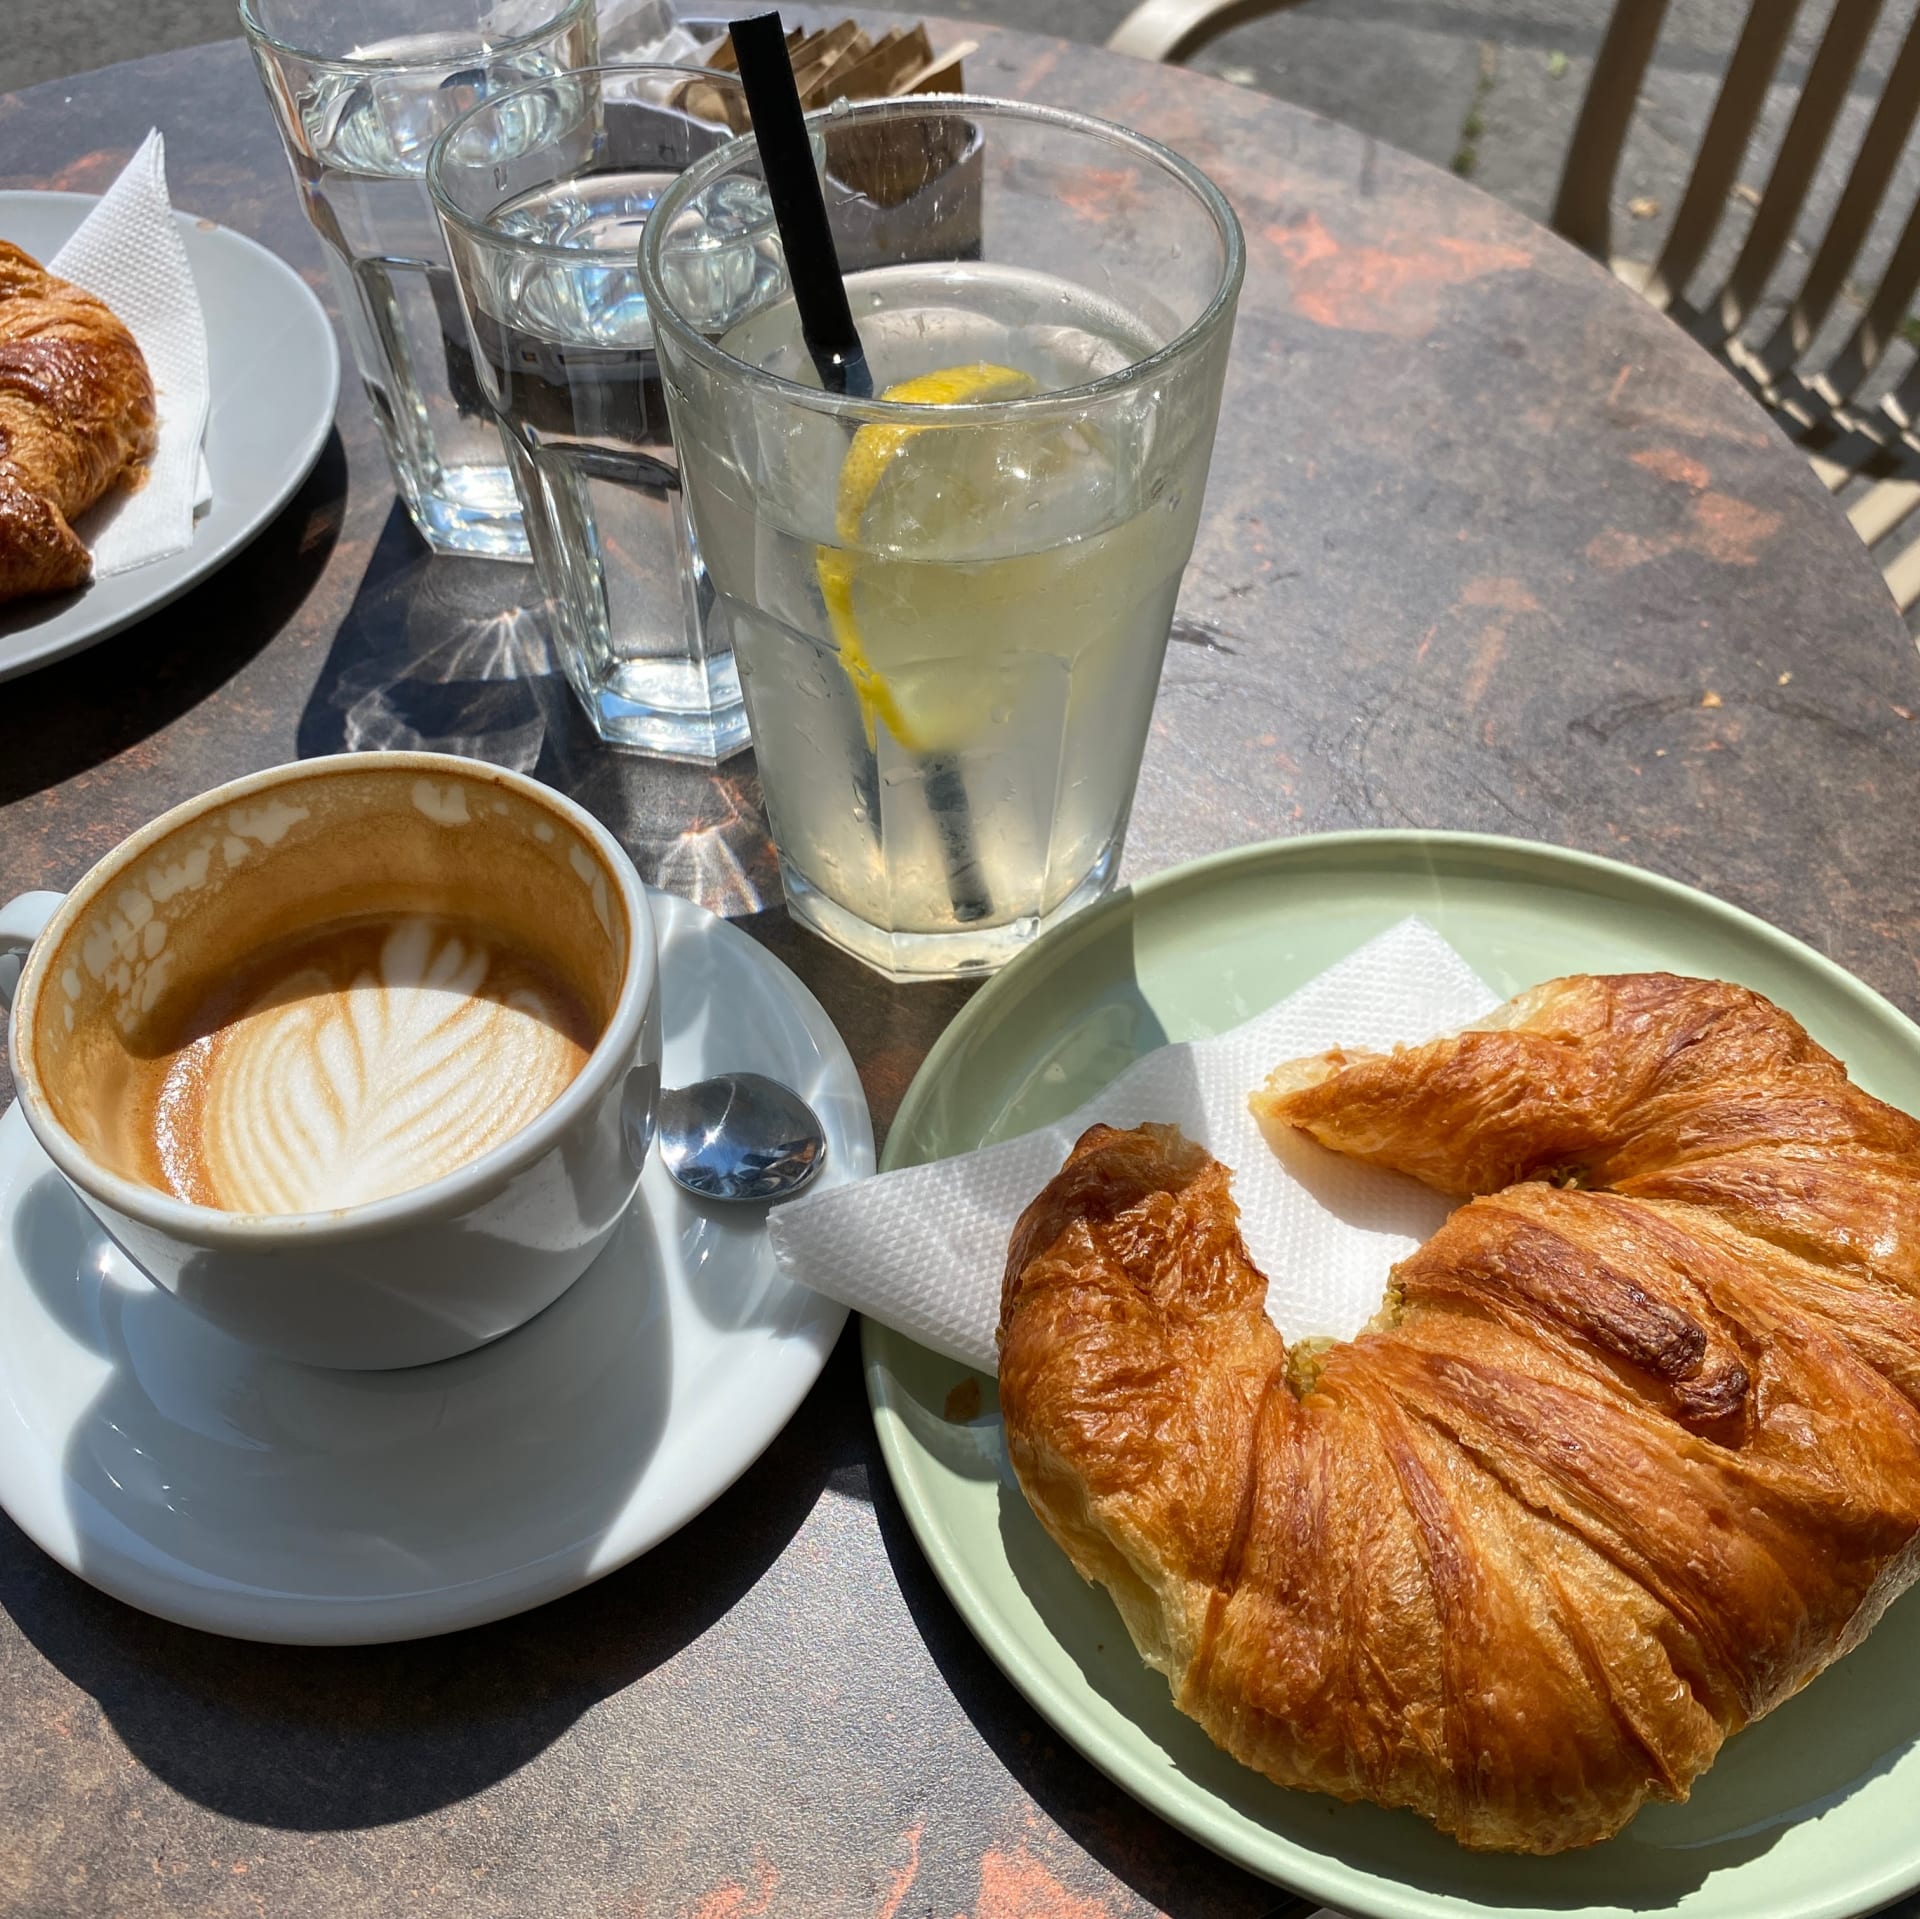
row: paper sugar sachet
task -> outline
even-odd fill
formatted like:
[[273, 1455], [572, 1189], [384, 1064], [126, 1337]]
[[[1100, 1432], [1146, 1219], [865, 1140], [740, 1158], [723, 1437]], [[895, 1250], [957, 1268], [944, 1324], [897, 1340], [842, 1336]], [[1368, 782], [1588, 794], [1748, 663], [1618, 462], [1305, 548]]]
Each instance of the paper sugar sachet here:
[[1018, 1215], [1060, 1167], [1073, 1142], [1092, 1124], [1172, 1123], [1229, 1167], [1249, 1253], [1269, 1279], [1268, 1312], [1287, 1338], [1353, 1336], [1379, 1308], [1389, 1268], [1432, 1233], [1453, 1203], [1405, 1178], [1335, 1156], [1304, 1140], [1278, 1156], [1248, 1111], [1248, 1096], [1280, 1062], [1340, 1046], [1378, 1048], [1421, 1041], [1482, 1018], [1499, 1000], [1431, 926], [1410, 918], [1378, 936], [1263, 1013], [1212, 1039], [1168, 1045], [1137, 1061], [1091, 1101], [1047, 1128], [968, 1154], [800, 1198], [771, 1215], [775, 1253], [788, 1275], [944, 1354], [991, 1374], [998, 1368], [994, 1340], [1006, 1246]]

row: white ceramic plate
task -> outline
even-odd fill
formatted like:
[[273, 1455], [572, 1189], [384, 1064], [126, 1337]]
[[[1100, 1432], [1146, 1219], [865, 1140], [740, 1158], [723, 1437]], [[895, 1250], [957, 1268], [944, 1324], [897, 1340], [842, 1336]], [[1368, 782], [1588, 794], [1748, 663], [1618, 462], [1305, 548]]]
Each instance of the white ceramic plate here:
[[[777, 1274], [759, 1208], [697, 1207], [650, 1160], [634, 1214], [590, 1271], [541, 1317], [484, 1351], [409, 1372], [351, 1373], [306, 1368], [260, 1354], [199, 1321], [130, 1268], [78, 1204], [14, 1110], [0, 1118], [0, 1504], [49, 1555], [103, 1590], [169, 1620], [244, 1638], [323, 1645], [406, 1639], [468, 1626], [538, 1605], [612, 1571], [667, 1536], [730, 1485], [780, 1430], [819, 1374], [846, 1311]], [[736, 929], [689, 903], [657, 893], [667, 1085], [727, 1070], [756, 1069], [794, 1084], [822, 1116], [830, 1142], [821, 1180], [838, 1183], [873, 1170], [872, 1130], [856, 1071], [831, 1021], [792, 973]]]
[[[202, 305], [208, 344], [211, 399], [205, 451], [213, 487], [212, 502], [185, 551], [58, 597], [0, 604], [0, 681], [70, 654], [124, 628], [180, 595], [232, 557], [279, 512], [311, 470], [331, 428], [339, 392], [340, 358], [331, 324], [314, 294], [285, 262], [247, 238], [186, 213], [175, 214]], [[96, 203], [95, 196], [39, 191], [0, 191], [0, 234], [43, 261], [57, 251]]]

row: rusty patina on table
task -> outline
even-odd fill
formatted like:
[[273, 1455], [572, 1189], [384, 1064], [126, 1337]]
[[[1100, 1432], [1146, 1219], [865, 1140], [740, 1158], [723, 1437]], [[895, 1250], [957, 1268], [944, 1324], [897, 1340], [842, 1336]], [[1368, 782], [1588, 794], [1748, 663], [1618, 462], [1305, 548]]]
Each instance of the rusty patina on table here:
[[[1219, 847], [1311, 829], [1409, 825], [1502, 831], [1611, 854], [1700, 885], [1776, 921], [1918, 1012], [1920, 670], [1878, 576], [1804, 463], [1712, 361], [1590, 262], [1466, 185], [1344, 129], [1204, 78], [971, 24], [970, 85], [1107, 114], [1174, 144], [1219, 179], [1247, 227], [1249, 268], [1205, 518], [1159, 697], [1126, 864], [1137, 875]], [[89, 1590], [0, 1521], [0, 1909], [16, 1913], [857, 1915], [859, 1919], [1123, 1919], [1152, 1910], [1253, 1919], [1293, 1903], [1190, 1845], [1064, 1749], [985, 1660], [930, 1579], [880, 1469], [849, 1337], [790, 1428], [732, 1492], [664, 1547], [575, 1597], [493, 1627], [403, 1648], [298, 1653], [229, 1643], [155, 1622]], [[806, 978], [850, 1039], [882, 1128], [963, 988], [890, 989], [785, 923], [749, 758], [711, 775], [616, 757], [591, 741], [552, 672], [525, 570], [427, 558], [397, 508], [364, 400], [351, 391], [314, 477], [246, 555], [152, 621], [0, 692], [0, 893], [67, 884], [140, 821], [224, 778], [303, 753], [424, 742], [522, 766], [581, 797], [615, 828], [648, 875], [741, 919]], [[166, 130], [175, 203], [260, 238], [327, 290], [250, 67], [237, 42], [130, 64], [0, 99], [0, 186], [104, 187], [152, 122]]]

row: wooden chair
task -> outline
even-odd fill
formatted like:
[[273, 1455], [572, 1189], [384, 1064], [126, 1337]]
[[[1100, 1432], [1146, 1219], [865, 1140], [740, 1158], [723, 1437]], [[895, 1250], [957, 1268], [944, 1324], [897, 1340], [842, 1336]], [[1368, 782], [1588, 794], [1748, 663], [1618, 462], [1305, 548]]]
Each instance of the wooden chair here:
[[[1920, 593], [1920, 359], [1883, 398], [1861, 400], [1891, 343], [1913, 337], [1907, 315], [1920, 285], [1920, 203], [1911, 209], [1861, 316], [1838, 349], [1816, 364], [1808, 356], [1836, 310], [1920, 110], [1920, 10], [1896, 56], [1837, 199], [1777, 322], [1767, 324], [1761, 297], [1780, 272], [1883, 0], [1837, 0], [1756, 203], [1740, 179], [1750, 142], [1803, 0], [1752, 0], [1711, 112], [1679, 208], [1653, 265], [1624, 260], [1613, 251], [1612, 185], [1669, 0], [1617, 0], [1578, 116], [1551, 220], [1556, 230], [1604, 262], [1727, 362], [1803, 448], [1877, 558], [1901, 611], [1912, 612]], [[1183, 59], [1223, 31], [1298, 0], [1145, 0], [1111, 37], [1109, 46], [1147, 58]], [[1738, 238], [1732, 266], [1706, 290], [1692, 285], [1723, 232]]]

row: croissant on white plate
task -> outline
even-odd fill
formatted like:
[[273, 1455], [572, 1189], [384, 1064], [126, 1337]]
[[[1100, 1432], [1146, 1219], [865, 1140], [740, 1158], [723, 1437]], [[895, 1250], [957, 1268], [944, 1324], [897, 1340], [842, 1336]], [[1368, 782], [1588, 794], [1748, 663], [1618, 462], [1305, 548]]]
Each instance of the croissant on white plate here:
[[148, 367], [130, 332], [103, 301], [44, 269], [19, 247], [0, 239], [0, 600], [72, 590], [91, 577], [91, 556], [71, 523], [117, 483], [139, 483], [158, 440], [155, 397]]
[[1000, 1326], [1000, 1398], [1014, 1466], [1033, 1509], [1082, 1574], [1109, 1587], [1138, 1649], [1217, 1744], [1280, 1783], [1416, 1811], [1470, 1847], [1548, 1853], [1611, 1836], [1650, 1798], [1681, 1800], [1729, 1735], [1781, 1702], [1854, 1646], [1920, 1571], [1920, 1123], [1853, 1087], [1842, 1064], [1757, 993], [1710, 980], [1636, 975], [1560, 979], [1521, 995], [1480, 1028], [1392, 1054], [1335, 1053], [1280, 1068], [1252, 1102], [1262, 1122], [1471, 1199], [1392, 1274], [1382, 1313], [1353, 1341], [1292, 1353], [1264, 1314], [1265, 1278], [1248, 1262], [1224, 1168], [1171, 1128], [1091, 1129], [1021, 1219], [1010, 1243]]

